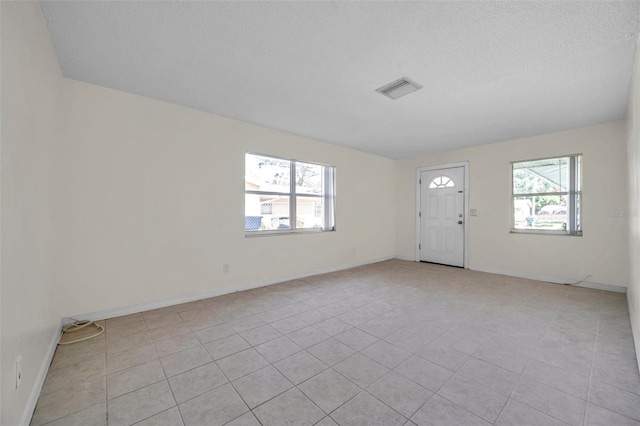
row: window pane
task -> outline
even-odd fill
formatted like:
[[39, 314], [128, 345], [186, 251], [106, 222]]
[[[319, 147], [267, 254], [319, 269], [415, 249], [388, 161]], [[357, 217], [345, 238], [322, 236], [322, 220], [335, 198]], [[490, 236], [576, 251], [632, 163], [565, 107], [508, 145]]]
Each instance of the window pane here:
[[568, 191], [569, 181], [569, 157], [547, 159], [513, 163], [513, 194], [524, 194], [554, 192], [564, 192]]
[[323, 166], [308, 163], [296, 162], [295, 165], [296, 193], [301, 194], [313, 194], [320, 195], [322, 194], [323, 178]]
[[582, 190], [582, 183], [581, 178], [582, 180], [581, 167], [581, 159], [582, 157], [580, 155], [575, 157], [576, 176], [575, 179], [575, 188], [574, 188], [576, 192], [581, 192]]
[[325, 228], [324, 219], [324, 201], [322, 197], [311, 197], [297, 196], [296, 201], [296, 226], [300, 229]]
[[432, 189], [446, 188], [453, 187], [456, 185], [454, 183], [449, 177], [445, 176], [439, 176], [432, 180], [430, 184], [429, 183], [429, 188]]
[[290, 193], [290, 173], [291, 161], [251, 154], [245, 154], [245, 190]]
[[272, 196], [253, 194], [245, 194], [245, 231], [275, 230], [280, 229], [290, 229], [289, 216], [289, 196]]
[[[315, 164], [275, 158], [267, 155], [245, 153], [245, 229], [248, 234], [261, 231], [288, 230], [295, 232], [299, 229], [317, 229], [326, 231], [335, 229], [334, 220], [334, 168]], [[291, 205], [291, 197], [295, 197], [295, 205]]]
[[576, 218], [575, 231], [580, 231], [582, 230], [581, 225], [581, 194], [577, 193], [575, 196], [576, 214]]
[[516, 196], [514, 199], [514, 223], [516, 229], [555, 230], [567, 231], [568, 220], [566, 196], [534, 196], [520, 197]]

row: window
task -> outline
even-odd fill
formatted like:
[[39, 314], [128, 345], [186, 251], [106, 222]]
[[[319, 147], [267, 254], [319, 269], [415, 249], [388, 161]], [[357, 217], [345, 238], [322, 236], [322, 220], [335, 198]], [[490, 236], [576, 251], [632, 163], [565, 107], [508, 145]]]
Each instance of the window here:
[[250, 153], [246, 153], [245, 158], [245, 231], [247, 236], [289, 233], [328, 231], [334, 230], [334, 181], [335, 167]]
[[527, 232], [574, 235], [582, 235], [581, 220], [581, 153], [569, 156], [517, 162], [512, 162], [512, 232]]
[[438, 189], [442, 188], [455, 187], [454, 183], [449, 177], [445, 176], [440, 176], [435, 178], [431, 181], [431, 182], [429, 186], [430, 189]]

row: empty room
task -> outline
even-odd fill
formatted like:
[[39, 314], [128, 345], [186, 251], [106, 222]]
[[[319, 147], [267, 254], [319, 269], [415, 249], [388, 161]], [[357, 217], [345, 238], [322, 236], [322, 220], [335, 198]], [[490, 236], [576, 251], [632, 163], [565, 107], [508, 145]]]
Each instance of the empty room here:
[[0, 1], [1, 31], [0, 426], [230, 425], [300, 426], [640, 425], [640, 5], [640, 1], [441, 2], [259, 1]]

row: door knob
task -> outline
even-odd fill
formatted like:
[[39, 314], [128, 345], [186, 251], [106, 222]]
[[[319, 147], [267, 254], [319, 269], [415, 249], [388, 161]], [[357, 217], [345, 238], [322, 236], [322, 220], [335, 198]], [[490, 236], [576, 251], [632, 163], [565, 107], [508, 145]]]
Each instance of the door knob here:
[[458, 224], [463, 224], [463, 221], [458, 221]]

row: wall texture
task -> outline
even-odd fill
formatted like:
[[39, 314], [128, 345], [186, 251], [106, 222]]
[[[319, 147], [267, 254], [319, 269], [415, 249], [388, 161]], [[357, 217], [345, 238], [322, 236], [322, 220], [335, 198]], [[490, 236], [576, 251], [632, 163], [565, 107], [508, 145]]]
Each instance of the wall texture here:
[[[470, 170], [469, 207], [478, 211], [478, 216], [469, 218], [469, 268], [477, 270], [569, 283], [580, 281], [626, 287], [628, 282], [627, 221], [625, 217], [607, 215], [614, 210], [620, 212], [626, 209], [627, 194], [625, 122], [613, 122], [596, 126], [426, 156], [397, 161], [397, 254], [403, 258], [415, 260], [416, 234], [415, 216], [416, 206], [416, 171], [417, 167], [468, 161]], [[580, 237], [513, 234], [509, 232], [511, 224], [510, 183], [510, 162], [515, 161], [565, 155], [583, 153], [583, 209], [582, 222], [585, 236]]]
[[[56, 151], [55, 222], [57, 305], [64, 306], [63, 315], [78, 314], [215, 291], [226, 291], [303, 274], [391, 257], [395, 254], [395, 161], [236, 121], [143, 97], [66, 79], [65, 91], [71, 106], [62, 145]], [[337, 185], [336, 216], [337, 231], [319, 234], [244, 238], [244, 154], [247, 150], [336, 166]], [[230, 263], [230, 273], [222, 274], [222, 263]]]
[[[52, 205], [52, 161], [57, 142], [57, 128], [61, 106], [62, 77], [38, 2], [0, 2], [1, 24], [2, 75], [1, 186], [2, 195], [1, 218], [1, 347], [0, 351], [1, 363], [0, 376], [1, 388], [0, 425], [14, 425], [20, 422], [33, 390], [37, 387], [36, 380], [45, 360], [60, 319], [60, 314], [51, 304], [53, 289], [51, 229]], [[15, 390], [15, 359], [22, 354], [23, 376], [20, 388]]]
[[629, 207], [628, 213], [629, 228], [630, 279], [627, 296], [639, 367], [640, 369], [640, 37], [638, 37], [635, 64], [627, 114], [628, 157]]

